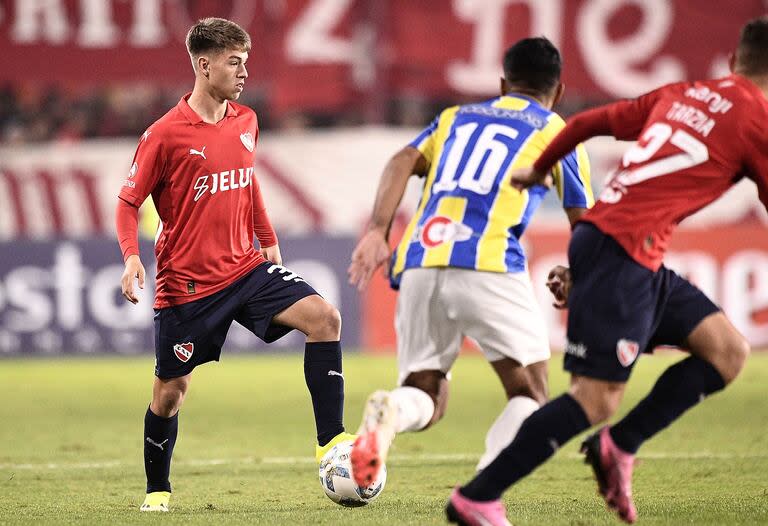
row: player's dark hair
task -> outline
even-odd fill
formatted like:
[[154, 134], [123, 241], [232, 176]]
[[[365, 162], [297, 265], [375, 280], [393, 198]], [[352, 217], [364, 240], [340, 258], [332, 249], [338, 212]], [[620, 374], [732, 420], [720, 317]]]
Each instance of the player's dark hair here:
[[221, 18], [210, 17], [199, 20], [188, 32], [186, 38], [186, 45], [189, 53], [193, 58], [205, 52], [215, 51], [216, 52], [231, 49], [250, 51], [251, 47], [251, 41], [247, 32], [237, 24], [231, 21]]
[[749, 21], [742, 29], [740, 38], [736, 53], [736, 65], [739, 72], [749, 75], [759, 75], [768, 74], [768, 17], [764, 16]]
[[509, 85], [525, 89], [542, 94], [550, 93], [559, 83], [562, 67], [562, 62], [559, 50], [545, 37], [534, 37], [520, 40], [509, 48], [505, 53], [503, 63], [505, 79]]

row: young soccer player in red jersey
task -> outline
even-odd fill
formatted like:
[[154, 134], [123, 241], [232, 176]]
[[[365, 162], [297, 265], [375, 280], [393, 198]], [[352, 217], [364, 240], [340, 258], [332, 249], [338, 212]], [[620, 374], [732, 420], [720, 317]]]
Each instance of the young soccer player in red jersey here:
[[574, 116], [532, 167], [513, 174], [513, 184], [522, 189], [544, 181], [554, 163], [579, 143], [597, 135], [611, 135], [620, 139], [637, 139], [595, 205], [575, 227], [569, 247], [570, 277], [563, 272], [562, 285], [554, 288], [557, 299], [569, 303], [565, 368], [573, 374], [569, 391], [536, 411], [524, 422], [514, 441], [472, 481], [452, 493], [447, 510], [450, 519], [465, 524], [508, 524], [500, 498], [502, 492], [547, 460], [561, 445], [588, 428], [610, 418], [617, 410], [632, 368], [639, 354], [661, 344], [678, 346], [691, 354], [661, 374], [650, 393], [616, 424], [604, 428], [584, 442], [582, 450], [595, 473], [601, 494], [622, 520], [632, 524], [638, 517], [630, 489], [635, 453], [642, 444], [709, 395], [721, 390], [738, 376], [750, 350], [748, 343], [720, 310], [699, 289], [663, 265], [662, 259], [675, 225], [720, 196], [744, 176], [756, 182], [761, 200], [768, 207], [768, 68], [768, 17], [747, 22], [731, 64], [733, 75], [717, 79], [668, 85], [635, 99], [605, 106]]
[[[314, 409], [318, 443], [315, 454], [319, 459], [335, 442], [356, 437], [344, 431], [342, 420], [344, 392], [340, 343], [340, 313], [300, 277], [283, 266], [278, 241], [268, 217], [254, 174], [255, 149], [258, 137], [257, 117], [251, 109], [236, 103], [247, 77], [246, 63], [251, 44], [249, 35], [234, 22], [218, 18], [205, 18], [189, 30], [186, 41], [195, 74], [194, 90], [182, 98], [176, 106], [146, 130], [139, 142], [134, 161], [120, 193], [117, 208], [117, 232], [125, 263], [121, 289], [126, 300], [136, 303], [134, 279], [142, 289], [146, 273], [140, 259], [137, 240], [138, 208], [151, 193], [161, 221], [156, 239], [157, 281], [154, 309], [156, 366], [152, 400], [144, 420], [144, 453], [148, 492], [141, 511], [167, 511], [171, 489], [169, 478], [171, 458], [177, 435], [179, 410], [189, 386], [192, 370], [202, 363], [218, 359], [231, 322], [236, 321], [269, 343], [297, 328], [306, 335], [304, 370]], [[261, 248], [254, 249], [254, 232]]]

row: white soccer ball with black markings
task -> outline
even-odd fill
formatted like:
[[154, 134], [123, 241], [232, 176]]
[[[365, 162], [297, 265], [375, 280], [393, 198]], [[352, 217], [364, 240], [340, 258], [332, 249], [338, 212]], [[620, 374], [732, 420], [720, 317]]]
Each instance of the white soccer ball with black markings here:
[[353, 441], [344, 441], [334, 446], [325, 454], [320, 463], [319, 470], [319, 481], [326, 495], [335, 503], [348, 507], [357, 507], [364, 506], [376, 499], [381, 493], [384, 488], [386, 480], [386, 466], [382, 466], [374, 483], [367, 487], [363, 488], [357, 485], [353, 478], [350, 457]]

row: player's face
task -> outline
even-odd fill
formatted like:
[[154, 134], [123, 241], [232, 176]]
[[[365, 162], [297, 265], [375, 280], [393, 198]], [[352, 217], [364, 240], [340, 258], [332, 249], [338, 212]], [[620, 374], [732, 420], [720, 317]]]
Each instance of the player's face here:
[[248, 75], [245, 64], [248, 58], [248, 53], [240, 50], [226, 50], [211, 57], [209, 73], [209, 83], [215, 94], [222, 99], [230, 100], [234, 100], [238, 99], [244, 88], [244, 82]]

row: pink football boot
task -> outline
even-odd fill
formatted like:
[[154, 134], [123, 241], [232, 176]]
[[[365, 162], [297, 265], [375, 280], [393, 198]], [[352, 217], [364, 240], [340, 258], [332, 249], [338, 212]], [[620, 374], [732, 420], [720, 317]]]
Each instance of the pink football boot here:
[[581, 452], [585, 454], [585, 462], [591, 465], [598, 483], [600, 493], [604, 498], [609, 508], [615, 510], [623, 521], [632, 524], [637, 520], [637, 512], [632, 497], [632, 476], [635, 459], [634, 455], [625, 452], [616, 445], [610, 435], [608, 427], [604, 427], [597, 433], [586, 439], [581, 446]]
[[452, 491], [446, 510], [447, 517], [449, 522], [458, 524], [460, 526], [512, 526], [506, 517], [506, 512], [503, 503], [499, 500], [484, 502], [471, 500], [460, 494], [458, 485]]

